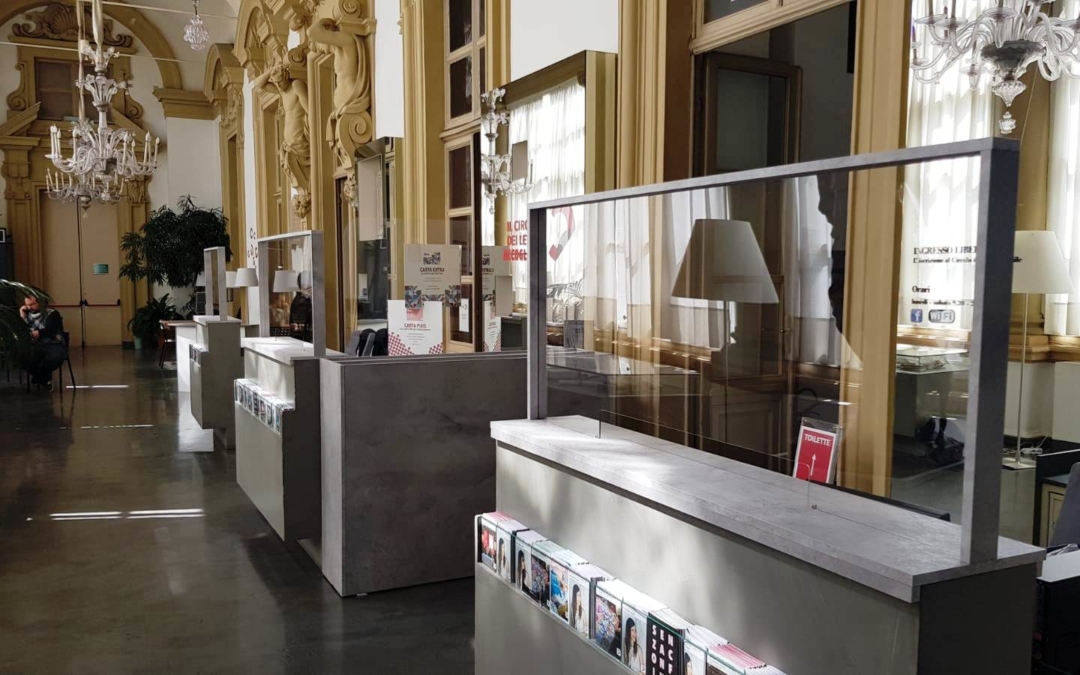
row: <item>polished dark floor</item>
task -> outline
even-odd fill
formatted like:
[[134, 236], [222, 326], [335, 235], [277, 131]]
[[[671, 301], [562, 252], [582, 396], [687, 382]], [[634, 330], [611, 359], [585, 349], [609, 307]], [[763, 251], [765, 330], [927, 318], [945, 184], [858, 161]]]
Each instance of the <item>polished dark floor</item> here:
[[27, 393], [0, 370], [0, 673], [38, 674], [215, 673], [305, 674], [332, 673], [473, 673], [473, 587], [471, 579], [341, 600], [299, 546], [282, 544], [236, 484], [232, 452], [190, 452], [212, 448], [212, 433], [199, 429], [188, 411], [187, 395], [176, 393], [175, 372], [158, 370], [155, 355], [110, 348], [91, 348], [73, 353], [79, 390]]

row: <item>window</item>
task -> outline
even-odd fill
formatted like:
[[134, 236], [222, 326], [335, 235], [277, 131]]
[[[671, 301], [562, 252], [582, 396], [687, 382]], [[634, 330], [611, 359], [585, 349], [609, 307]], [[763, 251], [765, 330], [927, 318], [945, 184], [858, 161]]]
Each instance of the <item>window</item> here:
[[479, 96], [486, 88], [486, 74], [484, 64], [486, 41], [484, 23], [486, 19], [485, 0], [446, 0], [445, 44], [446, 76], [446, 112], [447, 126], [474, 119], [479, 115]]

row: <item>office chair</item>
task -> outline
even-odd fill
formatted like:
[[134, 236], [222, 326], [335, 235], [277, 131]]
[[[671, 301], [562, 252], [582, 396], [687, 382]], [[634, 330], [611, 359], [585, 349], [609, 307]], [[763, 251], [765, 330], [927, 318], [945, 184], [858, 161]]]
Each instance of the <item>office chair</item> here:
[[[62, 392], [64, 388], [63, 375], [64, 364], [66, 364], [73, 389], [75, 388], [76, 382], [70, 358], [70, 334], [66, 331], [61, 330], [60, 334], [61, 340], [65, 348], [65, 352], [64, 361], [57, 370], [59, 374], [59, 387]], [[28, 375], [26, 378], [26, 391], [29, 392], [31, 388], [31, 379]], [[20, 371], [20, 378], [23, 376]]]
[[1049, 548], [1073, 544], [1080, 544], [1080, 463], [1075, 463], [1071, 469], [1065, 495], [1059, 516], [1049, 540]]

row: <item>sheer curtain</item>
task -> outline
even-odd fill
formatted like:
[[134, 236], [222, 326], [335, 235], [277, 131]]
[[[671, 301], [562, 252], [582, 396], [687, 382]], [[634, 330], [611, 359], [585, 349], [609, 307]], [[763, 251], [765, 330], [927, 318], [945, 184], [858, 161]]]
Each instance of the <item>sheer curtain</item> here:
[[[967, 302], [973, 300], [974, 264], [952, 263], [917, 263], [916, 249], [924, 247], [962, 247], [975, 245], [978, 203], [979, 167], [977, 159], [942, 161], [910, 166], [904, 170], [900, 295], [898, 324], [917, 324], [926, 322], [928, 317], [912, 311], [936, 305], [938, 300], [956, 309], [956, 321], [951, 324], [923, 324], [927, 326], [956, 329], [970, 329], [972, 306]], [[952, 67], [937, 84], [923, 84], [911, 77], [909, 89], [907, 147], [916, 147], [992, 136], [994, 132], [994, 99], [985, 76], [976, 90], [972, 90], [961, 67]], [[996, 0], [957, 0], [956, 11], [959, 16], [973, 16], [996, 4]], [[917, 17], [925, 13], [925, 2], [915, 0], [912, 7]]]
[[[1080, 81], [1065, 76], [1052, 84], [1051, 95], [1051, 137], [1049, 153], [1047, 229], [1055, 232], [1069, 265], [1069, 270], [1075, 288], [1080, 277], [1080, 235], [1077, 231], [1077, 219], [1080, 214], [1080, 110]], [[1080, 336], [1080, 294], [1050, 295], [1046, 296], [1045, 321], [1046, 334]], [[1064, 10], [1066, 16], [1075, 16], [1080, 2], [1069, 0], [1058, 9]]]
[[[514, 221], [528, 221], [528, 202], [583, 195], [585, 190], [585, 88], [574, 80], [510, 110], [509, 139], [510, 145], [527, 140], [529, 157], [533, 165], [534, 188], [526, 194], [510, 196], [508, 217]], [[583, 216], [582, 209], [576, 207], [569, 212], [548, 219], [547, 238], [549, 246], [557, 246], [557, 252], [548, 258], [548, 284], [568, 284], [581, 280], [584, 260], [584, 243], [576, 228]], [[515, 302], [526, 303], [528, 296], [528, 263], [523, 261], [513, 263]]]

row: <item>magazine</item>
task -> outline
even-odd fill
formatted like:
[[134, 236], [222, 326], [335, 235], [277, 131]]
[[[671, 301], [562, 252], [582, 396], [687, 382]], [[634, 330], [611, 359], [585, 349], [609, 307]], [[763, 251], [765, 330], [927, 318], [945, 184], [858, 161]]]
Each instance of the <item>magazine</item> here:
[[565, 549], [550, 540], [536, 544], [533, 548], [532, 565], [533, 576], [532, 580], [534, 597], [540, 605], [546, 609], [550, 610], [551, 579], [550, 574], [552, 563], [552, 557]]
[[623, 597], [622, 617], [623, 663], [633, 672], [646, 674], [647, 658], [647, 623], [649, 615], [665, 608], [664, 604], [630, 587]]
[[725, 639], [702, 626], [694, 625], [687, 630], [685, 636], [685, 646], [684, 667], [685, 675], [707, 675], [707, 654], [710, 647], [728, 644]]
[[525, 530], [514, 534], [512, 555], [513, 563], [515, 567], [514, 580], [515, 586], [523, 593], [531, 598], [536, 599], [533, 594], [532, 565], [532, 545], [547, 540], [542, 535], [531, 530]]
[[499, 522], [497, 528], [497, 568], [504, 581], [511, 584], [514, 582], [514, 567], [511, 555], [513, 547], [512, 538], [514, 533], [529, 529], [516, 520], [508, 519]]
[[685, 675], [684, 667], [685, 659], [685, 636], [691, 624], [670, 609], [649, 613], [647, 624], [647, 675]]
[[622, 598], [625, 592], [629, 587], [617, 580], [606, 580], [596, 584], [594, 596], [594, 642], [603, 651], [620, 663], [624, 663], [623, 646], [623, 607]]
[[569, 550], [564, 549], [551, 556], [549, 572], [550, 578], [550, 593], [549, 610], [565, 623], [569, 623], [570, 592], [569, 585], [569, 569], [574, 566], [587, 563], [585, 559]]
[[485, 513], [478, 517], [477, 539], [479, 551], [478, 560], [493, 571], [497, 571], [497, 553], [496, 549], [497, 543], [497, 515], [490, 513]]
[[568, 569], [569, 601], [569, 621], [570, 627], [583, 637], [588, 638], [594, 635], [591, 629], [593, 587], [600, 581], [610, 580], [612, 576], [595, 565], [587, 564], [573, 566]]
[[707, 658], [707, 675], [746, 675], [747, 671], [765, 666], [764, 662], [752, 656], [734, 645], [727, 644], [710, 647]]

